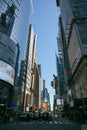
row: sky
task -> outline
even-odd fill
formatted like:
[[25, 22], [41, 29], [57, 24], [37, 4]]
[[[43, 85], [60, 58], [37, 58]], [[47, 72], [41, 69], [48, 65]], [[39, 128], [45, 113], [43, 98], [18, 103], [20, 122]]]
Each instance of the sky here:
[[53, 74], [57, 75], [55, 74], [57, 73], [56, 68], [56, 61], [55, 52], [57, 52], [57, 45], [58, 23], [58, 15], [56, 3], [56, 0], [33, 0], [34, 9], [34, 13], [33, 24], [34, 32], [37, 36], [36, 50], [37, 64], [41, 64], [41, 68], [42, 80], [45, 79], [46, 83], [46, 87], [47, 87], [49, 94], [50, 92], [51, 109], [53, 108], [53, 96], [55, 92], [55, 91], [51, 86], [51, 82], [53, 79]]

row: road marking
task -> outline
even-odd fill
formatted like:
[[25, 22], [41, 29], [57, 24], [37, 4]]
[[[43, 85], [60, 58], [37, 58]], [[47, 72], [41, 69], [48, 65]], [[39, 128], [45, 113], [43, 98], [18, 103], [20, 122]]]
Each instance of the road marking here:
[[58, 122], [59, 124], [63, 124], [63, 122], [59, 121]]
[[58, 122], [56, 121], [54, 121], [54, 124], [58, 124]]
[[50, 124], [50, 125], [54, 124], [58, 124], [63, 125], [63, 124], [67, 125], [70, 124], [74, 124], [72, 122], [68, 121], [59, 121], [53, 120], [55, 121], [50, 121], [48, 122], [44, 121], [38, 122], [40, 121], [35, 122], [35, 121], [26, 122], [26, 121], [19, 122], [17, 123], [22, 125], [23, 123], [23, 125], [34, 124]]

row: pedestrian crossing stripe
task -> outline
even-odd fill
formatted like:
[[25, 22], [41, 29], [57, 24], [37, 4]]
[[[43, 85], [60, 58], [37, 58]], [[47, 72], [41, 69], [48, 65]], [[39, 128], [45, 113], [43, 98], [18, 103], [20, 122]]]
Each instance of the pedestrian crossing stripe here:
[[42, 121], [40, 122], [36, 121], [38, 122], [33, 121], [29, 122], [24, 121], [17, 123], [20, 124], [26, 125], [31, 124], [51, 124], [49, 125], [56, 124], [61, 124], [59, 125], [65, 124], [65, 125], [69, 124], [73, 124], [73, 123], [68, 121], [68, 122], [61, 121], [57, 121], [53, 120], [55, 121], [48, 121], [50, 122]]

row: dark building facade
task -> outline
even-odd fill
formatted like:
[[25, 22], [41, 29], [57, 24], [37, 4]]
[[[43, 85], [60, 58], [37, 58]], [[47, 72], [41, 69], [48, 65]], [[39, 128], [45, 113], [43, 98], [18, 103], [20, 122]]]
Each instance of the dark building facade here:
[[[60, 0], [62, 1], [57, 0], [57, 5], [60, 5], [61, 14], [60, 17], [60, 24], [62, 29], [61, 30], [61, 38], [63, 35], [64, 41], [62, 39], [61, 44], [63, 49], [63, 54], [65, 54], [64, 52], [66, 52], [67, 66], [68, 82], [68, 86], [67, 97], [68, 97], [67, 102], [69, 102], [70, 108], [73, 108], [81, 112], [79, 108], [82, 106], [83, 115], [87, 115], [87, 82], [86, 78], [87, 74], [86, 70], [87, 68], [87, 47], [86, 49], [87, 43], [87, 39], [86, 35], [87, 31], [86, 25], [87, 27], [87, 1], [81, 0], [77, 1], [79, 0]], [[65, 58], [65, 55], [62, 57]]]
[[63, 97], [64, 93], [65, 82], [64, 79], [64, 74], [63, 61], [61, 49], [59, 47], [60, 46], [58, 42], [57, 44], [58, 44], [58, 54], [56, 56], [56, 64], [57, 70], [58, 84], [58, 89], [59, 87], [58, 91], [59, 89], [58, 94], [60, 98]]

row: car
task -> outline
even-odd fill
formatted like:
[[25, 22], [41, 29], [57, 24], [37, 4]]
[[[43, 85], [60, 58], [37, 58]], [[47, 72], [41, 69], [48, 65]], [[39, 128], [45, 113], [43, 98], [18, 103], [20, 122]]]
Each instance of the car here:
[[26, 121], [26, 120], [28, 113], [21, 113], [18, 117], [18, 119], [22, 121]]

